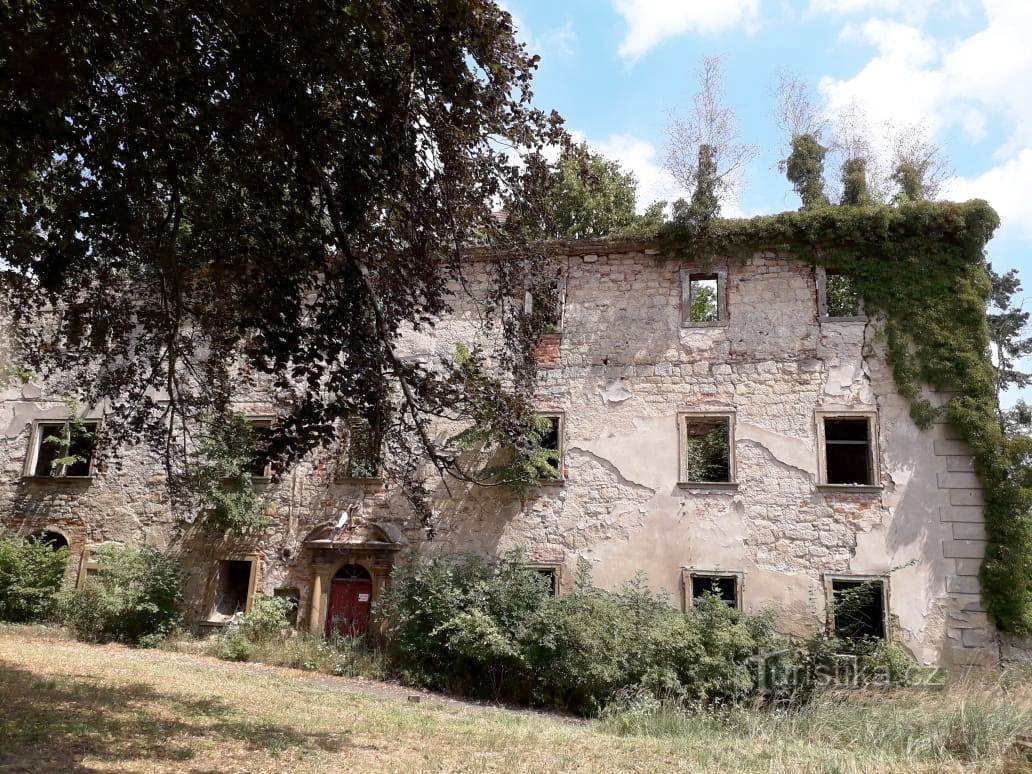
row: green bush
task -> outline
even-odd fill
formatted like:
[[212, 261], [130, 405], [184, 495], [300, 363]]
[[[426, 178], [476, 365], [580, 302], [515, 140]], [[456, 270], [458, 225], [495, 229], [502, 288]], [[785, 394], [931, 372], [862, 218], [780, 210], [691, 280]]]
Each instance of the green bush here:
[[288, 599], [281, 597], [258, 595], [254, 599], [251, 610], [242, 617], [240, 624], [240, 628], [244, 636], [253, 642], [260, 642], [273, 639], [290, 627], [289, 617], [292, 607], [292, 602]]
[[219, 659], [230, 661], [250, 661], [255, 654], [255, 645], [240, 629], [236, 628], [226, 632], [221, 636], [217, 638], [214, 653]]
[[703, 599], [698, 607], [684, 614], [674, 609], [665, 596], [650, 591], [641, 576], [613, 593], [594, 588], [582, 567], [575, 590], [560, 597], [550, 597], [545, 579], [525, 566], [523, 555], [515, 551], [493, 565], [477, 558], [435, 558], [418, 560], [397, 569], [377, 611], [386, 621], [389, 657], [405, 676], [428, 686], [480, 696], [559, 707], [590, 715], [629, 692], [688, 707], [738, 702], [769, 690], [757, 675], [773, 660], [790, 663], [796, 656], [789, 642], [775, 633], [769, 616], [746, 616], [714, 597]]
[[19, 536], [0, 529], [0, 620], [12, 622], [27, 622], [44, 620], [52, 615], [54, 598], [61, 586], [69, 553], [67, 548], [55, 549], [34, 538]]
[[141, 548], [113, 545], [103, 547], [94, 554], [100, 569], [90, 575], [82, 588], [62, 592], [58, 598], [59, 613], [63, 623], [73, 630], [79, 639], [94, 642], [116, 641], [131, 644], [152, 645], [156, 640], [172, 631], [179, 619], [179, 606], [182, 596], [182, 578], [178, 561], [150, 547]]

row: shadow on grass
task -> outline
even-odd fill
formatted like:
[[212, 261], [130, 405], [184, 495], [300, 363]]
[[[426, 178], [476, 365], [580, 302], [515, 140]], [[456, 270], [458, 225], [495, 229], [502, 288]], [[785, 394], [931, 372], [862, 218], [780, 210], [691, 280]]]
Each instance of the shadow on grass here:
[[221, 741], [243, 742], [248, 749], [275, 754], [292, 747], [316, 748], [335, 753], [350, 744], [336, 735], [310, 732], [242, 717], [229, 705], [217, 698], [195, 699], [159, 692], [149, 685], [137, 683], [116, 687], [106, 686], [87, 675], [43, 677], [0, 662], [0, 772], [75, 771], [92, 771], [81, 763], [87, 757], [104, 761], [148, 760], [186, 763], [195, 756], [199, 740], [217, 744]]

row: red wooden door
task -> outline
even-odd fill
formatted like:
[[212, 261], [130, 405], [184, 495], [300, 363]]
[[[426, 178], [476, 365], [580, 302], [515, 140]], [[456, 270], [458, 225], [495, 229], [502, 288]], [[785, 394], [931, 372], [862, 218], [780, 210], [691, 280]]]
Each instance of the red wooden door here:
[[345, 636], [358, 636], [366, 633], [369, 626], [372, 584], [369, 578], [350, 578], [346, 579], [334, 579], [331, 586], [326, 624], [327, 635], [334, 630]]

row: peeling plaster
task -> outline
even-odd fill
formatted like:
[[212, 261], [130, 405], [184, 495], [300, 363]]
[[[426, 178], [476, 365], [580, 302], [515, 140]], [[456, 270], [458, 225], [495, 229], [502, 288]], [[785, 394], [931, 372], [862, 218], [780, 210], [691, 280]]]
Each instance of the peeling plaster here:
[[753, 442], [776, 460], [807, 475], [816, 476], [817, 472], [815, 447], [809, 441], [781, 433], [771, 431], [749, 422], [738, 421], [735, 425], [735, 442]]

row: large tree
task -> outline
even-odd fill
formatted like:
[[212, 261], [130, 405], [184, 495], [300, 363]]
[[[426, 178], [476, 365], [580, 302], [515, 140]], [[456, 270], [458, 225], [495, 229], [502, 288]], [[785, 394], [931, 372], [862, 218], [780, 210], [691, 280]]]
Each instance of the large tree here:
[[504, 203], [508, 229], [529, 240], [581, 239], [652, 234], [664, 223], [666, 202], [654, 201], [640, 216], [636, 210], [638, 195], [638, 182], [634, 173], [623, 169], [620, 163], [592, 150], [585, 142], [565, 144], [553, 162], [542, 155], [527, 159], [528, 170], [524, 177], [524, 190]]
[[[450, 456], [429, 438], [428, 421], [440, 414], [476, 419], [485, 396], [471, 393], [464, 369], [405, 362], [396, 353], [399, 330], [426, 327], [448, 310], [450, 288], [462, 285], [462, 249], [474, 242], [504, 243], [505, 236], [491, 210], [521, 189], [529, 167], [519, 159], [561, 139], [560, 120], [532, 107], [530, 86], [537, 59], [515, 40], [511, 17], [492, 0], [306, 0], [282, 4], [232, 0], [86, 0], [70, 3], [25, 0], [0, 8], [0, 253], [22, 361], [88, 405], [107, 405], [109, 432], [150, 437], [174, 457], [194, 420], [225, 409], [236, 384], [250, 373], [266, 376], [284, 411], [273, 447], [286, 460], [330, 438], [341, 418], [370, 415], [392, 402], [395, 444], [454, 470]], [[490, 412], [511, 436], [518, 432], [533, 371], [527, 327], [518, 303], [533, 254], [517, 250], [516, 259], [498, 263], [497, 281], [479, 302], [504, 335], [492, 362], [502, 369], [512, 412]]]

